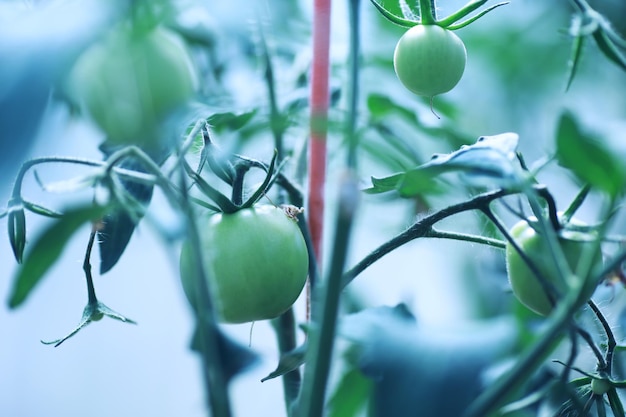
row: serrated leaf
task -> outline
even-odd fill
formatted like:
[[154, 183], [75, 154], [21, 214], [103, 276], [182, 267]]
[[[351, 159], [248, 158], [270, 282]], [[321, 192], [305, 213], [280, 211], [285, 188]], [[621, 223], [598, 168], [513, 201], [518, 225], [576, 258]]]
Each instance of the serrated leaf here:
[[50, 268], [55, 263], [62, 253], [67, 243], [80, 227], [102, 216], [105, 210], [101, 207], [88, 206], [76, 208], [67, 211], [64, 216], [50, 224], [36, 239], [27, 253], [22, 265], [17, 271], [9, 297], [9, 308], [15, 308], [22, 304]]
[[291, 351], [287, 352], [280, 357], [278, 365], [276, 369], [261, 380], [262, 382], [279, 377], [283, 375], [296, 369], [305, 363], [305, 357], [307, 348], [307, 344], [305, 343]]
[[564, 111], [559, 121], [556, 136], [557, 159], [562, 166], [571, 170], [578, 178], [594, 187], [604, 191], [612, 195], [616, 195], [622, 191], [626, 185], [626, 169], [620, 160], [616, 156], [616, 152], [609, 149], [607, 145], [597, 138], [582, 131], [572, 114]]

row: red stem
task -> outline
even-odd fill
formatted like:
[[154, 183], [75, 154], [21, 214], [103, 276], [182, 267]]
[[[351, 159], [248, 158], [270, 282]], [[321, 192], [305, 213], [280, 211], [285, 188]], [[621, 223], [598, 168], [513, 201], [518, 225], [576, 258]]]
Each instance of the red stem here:
[[311, 108], [310, 115], [309, 173], [308, 219], [312, 242], [319, 270], [322, 258], [323, 223], [324, 211], [324, 188], [326, 169], [326, 145], [329, 99], [329, 58], [331, 0], [315, 0], [314, 5], [313, 30], [313, 56], [310, 99]]
[[[322, 259], [323, 226], [324, 210], [324, 188], [326, 172], [326, 149], [327, 127], [329, 100], [329, 64], [330, 30], [331, 0], [314, 0], [313, 30], [313, 50], [310, 99], [311, 108], [310, 113], [309, 171], [308, 198], [307, 217], [315, 258], [317, 262], [317, 271], [321, 271]], [[306, 319], [310, 319], [311, 277], [307, 286], [307, 298]]]

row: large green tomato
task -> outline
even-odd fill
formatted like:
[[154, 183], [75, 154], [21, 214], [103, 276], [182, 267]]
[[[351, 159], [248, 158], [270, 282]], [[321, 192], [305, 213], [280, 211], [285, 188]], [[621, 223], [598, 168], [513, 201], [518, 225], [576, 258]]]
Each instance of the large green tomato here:
[[170, 113], [189, 100], [194, 93], [197, 81], [191, 59], [181, 38], [172, 31], [158, 26], [150, 29], [138, 28], [128, 25], [122, 25], [111, 30], [102, 41], [93, 45], [80, 56], [71, 72], [68, 82], [69, 95], [81, 105], [101, 129], [105, 132], [110, 143], [117, 144], [135, 144], [141, 146], [153, 145], [157, 139], [162, 122]]
[[[286, 311], [297, 299], [305, 284], [308, 271], [308, 251], [303, 237], [295, 219], [287, 215], [283, 209], [265, 204], [231, 214], [217, 214], [201, 219], [200, 228], [205, 271], [218, 315], [222, 321], [229, 323], [240, 323], [274, 318]], [[186, 242], [182, 248], [180, 264], [182, 284], [193, 307], [197, 308], [198, 274], [192, 263], [191, 247]]]
[[408, 30], [399, 40], [396, 46], [393, 60], [396, 73], [399, 79], [406, 88], [416, 94], [430, 97], [450, 91], [460, 80], [464, 71], [466, 60], [466, 49], [460, 38], [452, 32], [437, 25], [417, 25]]
[[[539, 280], [520, 255], [511, 244], [507, 242], [506, 249], [506, 264], [509, 280], [514, 294], [521, 303], [539, 315], [546, 316], [552, 311], [552, 305]], [[513, 226], [510, 231], [512, 237], [546, 279], [562, 294], [567, 291], [567, 287], [558, 278], [558, 272], [550, 256], [550, 252], [546, 240], [531, 227], [526, 220], [522, 220]], [[591, 249], [594, 245], [595, 235], [571, 230], [560, 230], [558, 237], [558, 241], [571, 271], [575, 272], [578, 263], [585, 252]], [[583, 303], [590, 298], [596, 287], [596, 283], [591, 282], [591, 277], [576, 277], [585, 280], [585, 295]], [[597, 266], [603, 261], [600, 251], [594, 257], [593, 265]], [[574, 224], [582, 225], [584, 224], [575, 220]]]

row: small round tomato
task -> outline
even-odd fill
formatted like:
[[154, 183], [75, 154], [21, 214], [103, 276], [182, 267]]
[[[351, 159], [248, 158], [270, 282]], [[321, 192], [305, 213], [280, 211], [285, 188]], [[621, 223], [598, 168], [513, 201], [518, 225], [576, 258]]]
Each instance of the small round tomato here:
[[[203, 259], [205, 270], [217, 314], [224, 323], [241, 323], [274, 318], [285, 312], [296, 300], [304, 287], [308, 272], [308, 251], [303, 237], [295, 219], [287, 215], [283, 209], [264, 204], [230, 214], [217, 214], [201, 219], [200, 228]], [[182, 283], [188, 298], [194, 308], [199, 307], [196, 300], [197, 270], [193, 268], [190, 243], [185, 243], [182, 248], [180, 266]]]
[[[552, 311], [552, 305], [538, 278], [532, 271], [521, 256], [509, 242], [506, 246], [506, 264], [509, 280], [514, 294], [521, 303], [539, 315], [546, 316]], [[526, 220], [522, 220], [513, 226], [509, 232], [512, 237], [548, 282], [554, 285], [556, 290], [562, 294], [568, 290], [565, 284], [560, 281], [558, 272], [550, 256], [550, 252], [546, 240], [530, 226]], [[576, 266], [585, 252], [592, 249], [596, 238], [593, 234], [564, 229], [558, 233], [558, 241], [568, 264], [572, 272], [576, 272]], [[591, 276], [577, 278], [586, 280], [585, 287], [585, 295], [583, 303], [590, 298], [596, 287], [596, 283], [590, 281]], [[603, 261], [599, 252], [594, 256], [593, 265], [597, 266]], [[585, 224], [573, 219], [572, 223], [581, 226]], [[528, 221], [537, 221], [534, 217]]]
[[598, 395], [603, 395], [607, 393], [612, 387], [611, 382], [605, 379], [593, 378], [591, 382], [591, 389], [593, 394]]
[[182, 40], [176, 33], [159, 26], [147, 29], [124, 24], [111, 30], [101, 41], [91, 46], [80, 56], [71, 72], [68, 82], [69, 95], [81, 105], [95, 122], [106, 134], [109, 142], [115, 144], [132, 144], [143, 146], [155, 144], [163, 121], [170, 113], [189, 100], [194, 93], [197, 82], [191, 59]]
[[406, 88], [415, 94], [430, 97], [450, 91], [460, 80], [464, 71], [466, 60], [466, 49], [460, 38], [451, 31], [436, 25], [417, 25], [408, 30], [400, 39], [396, 46], [393, 60], [396, 73], [399, 79]]

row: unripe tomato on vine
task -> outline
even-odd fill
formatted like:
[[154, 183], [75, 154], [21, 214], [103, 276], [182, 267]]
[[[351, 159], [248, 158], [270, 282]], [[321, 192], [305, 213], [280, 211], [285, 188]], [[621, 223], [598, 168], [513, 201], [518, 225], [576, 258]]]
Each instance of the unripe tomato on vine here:
[[197, 82], [196, 75], [191, 58], [182, 39], [174, 32], [159, 25], [146, 26], [125, 21], [113, 28], [99, 41], [86, 50], [78, 59], [71, 72], [67, 84], [70, 97], [78, 103], [107, 136], [108, 143], [115, 145], [137, 145], [144, 148], [156, 145], [162, 123], [170, 114], [193, 97]]
[[[282, 208], [266, 205], [257, 205], [230, 213], [217, 213], [200, 219], [199, 229], [206, 279], [213, 298], [213, 303], [219, 320], [226, 323], [242, 323], [274, 318], [285, 312], [296, 300], [304, 287], [308, 273], [308, 252], [305, 241], [295, 219]], [[195, 267], [189, 242], [184, 242], [180, 258], [180, 270], [183, 287], [193, 309], [200, 308], [197, 295], [199, 273]]]
[[399, 40], [395, 48], [393, 60], [394, 68], [398, 78], [405, 87], [413, 93], [431, 98], [449, 91], [457, 85], [463, 74], [466, 62], [466, 49], [460, 38], [452, 32], [437, 25], [417, 25], [408, 30]]
[[431, 99], [435, 96], [452, 90], [459, 82], [464, 72], [467, 56], [465, 46], [460, 38], [451, 31], [466, 27], [497, 7], [504, 6], [506, 2], [495, 4], [470, 17], [470, 15], [482, 6], [486, 1], [471, 1], [455, 12], [444, 18], [437, 18], [436, 0], [417, 0], [413, 2], [404, 2], [404, 6], [399, 8], [402, 15], [397, 14], [397, 10], [389, 8], [381, 1], [372, 0], [372, 3], [382, 15], [392, 22], [409, 29], [398, 41], [394, 51], [393, 62], [397, 77], [406, 88], [415, 94], [425, 96]]
[[[548, 316], [552, 310], [554, 306], [539, 279], [510, 241], [506, 246], [506, 264], [508, 276], [515, 297], [525, 306], [539, 315]], [[546, 239], [528, 223], [536, 220], [534, 217], [527, 220], [521, 220], [510, 229], [510, 234], [536, 269], [554, 289], [562, 295], [569, 289], [565, 282], [561, 282], [559, 273], [550, 255], [550, 251]], [[597, 250], [593, 255], [591, 272], [596, 267], [602, 264], [602, 256], [596, 244], [596, 238], [593, 234], [565, 228], [557, 231], [558, 242], [569, 267], [574, 274], [571, 278], [579, 281], [583, 288], [583, 293], [580, 300], [581, 306], [591, 297], [597, 285], [590, 273], [584, 276], [576, 275], [576, 269], [579, 262], [587, 251]], [[586, 225], [582, 222], [573, 219], [569, 222], [579, 227]]]

